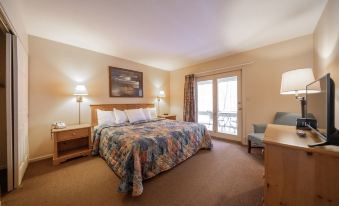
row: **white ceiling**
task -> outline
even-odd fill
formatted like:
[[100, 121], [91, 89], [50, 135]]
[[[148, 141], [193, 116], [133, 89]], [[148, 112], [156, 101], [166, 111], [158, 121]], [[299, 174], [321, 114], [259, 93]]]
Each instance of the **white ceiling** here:
[[173, 70], [242, 51], [259, 47], [277, 42], [312, 33], [328, 0], [94, 0], [19, 0], [26, 29], [29, 34], [67, 44], [130, 60], [151, 66], [167, 70]]

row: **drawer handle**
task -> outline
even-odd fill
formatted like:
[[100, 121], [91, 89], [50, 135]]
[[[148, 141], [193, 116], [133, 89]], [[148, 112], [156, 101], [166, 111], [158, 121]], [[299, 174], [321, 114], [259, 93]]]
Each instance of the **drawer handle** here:
[[308, 156], [312, 156], [314, 154], [311, 152], [306, 152], [307, 157]]

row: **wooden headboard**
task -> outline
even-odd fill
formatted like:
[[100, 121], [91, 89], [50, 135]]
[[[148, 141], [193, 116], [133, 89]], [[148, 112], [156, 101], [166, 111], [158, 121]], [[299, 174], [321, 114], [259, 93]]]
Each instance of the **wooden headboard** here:
[[98, 123], [97, 115], [97, 111], [95, 110], [99, 109], [105, 111], [113, 111], [114, 107], [115, 108], [119, 110], [133, 109], [144, 108], [150, 108], [154, 107], [154, 104], [152, 103], [143, 103], [141, 104], [100, 104], [90, 105], [91, 111], [91, 124], [92, 126], [96, 126]]

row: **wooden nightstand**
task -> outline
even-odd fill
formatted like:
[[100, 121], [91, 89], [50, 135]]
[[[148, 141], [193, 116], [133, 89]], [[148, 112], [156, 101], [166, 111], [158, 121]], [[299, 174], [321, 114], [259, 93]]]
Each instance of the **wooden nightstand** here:
[[160, 118], [164, 118], [172, 120], [176, 120], [176, 115], [172, 114], [167, 114], [169, 115], [161, 115], [157, 116]]
[[57, 165], [69, 159], [81, 156], [86, 156], [90, 154], [91, 150], [91, 125], [87, 124], [83, 124], [79, 125], [70, 125], [65, 128], [61, 129], [52, 129], [51, 131], [54, 142], [53, 165]]

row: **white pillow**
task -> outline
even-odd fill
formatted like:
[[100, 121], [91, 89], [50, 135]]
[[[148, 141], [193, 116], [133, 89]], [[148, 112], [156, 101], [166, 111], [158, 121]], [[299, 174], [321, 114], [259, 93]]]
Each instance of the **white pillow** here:
[[146, 120], [151, 120], [152, 118], [152, 117], [148, 109], [142, 109], [143, 112], [145, 116]]
[[116, 123], [116, 119], [114, 114], [113, 111], [102, 111], [104, 110], [97, 109], [97, 115], [98, 125], [101, 125], [106, 124], [111, 125]]
[[118, 124], [124, 123], [128, 121], [128, 119], [124, 111], [121, 111], [114, 108], [114, 113], [117, 125]]
[[157, 113], [156, 108], [147, 108], [148, 111], [150, 115], [151, 119], [156, 119], [157, 117]]
[[125, 112], [127, 116], [129, 121], [132, 123], [140, 121], [142, 121], [146, 120], [146, 118], [142, 109], [131, 109], [129, 110], [125, 110]]

